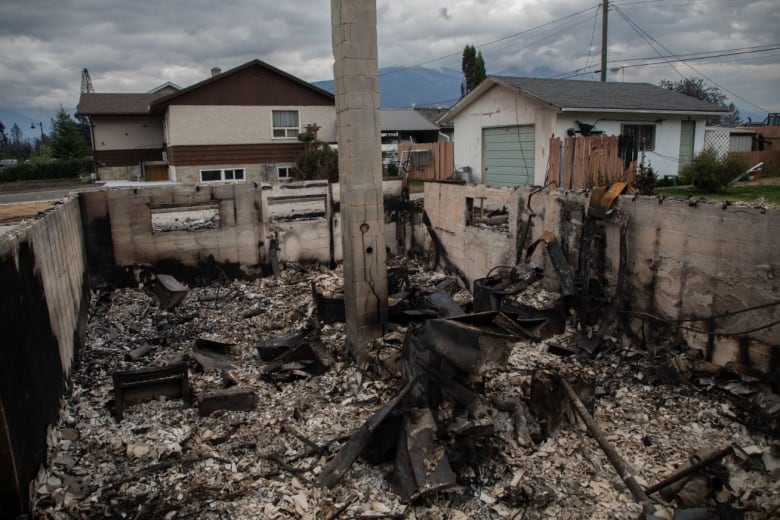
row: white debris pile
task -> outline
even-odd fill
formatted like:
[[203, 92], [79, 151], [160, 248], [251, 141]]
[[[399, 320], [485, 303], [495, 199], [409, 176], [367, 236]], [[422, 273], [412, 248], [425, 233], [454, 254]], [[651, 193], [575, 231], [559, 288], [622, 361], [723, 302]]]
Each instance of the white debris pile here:
[[[341, 271], [287, 264], [279, 278], [225, 281], [193, 288], [179, 307], [163, 312], [144, 290], [124, 289], [94, 296], [86, 344], [72, 377], [72, 390], [64, 401], [59, 425], [50, 432], [48, 466], [40, 471], [33, 496], [36, 518], [265, 518], [269, 519], [404, 518], [418, 519], [577, 518], [637, 518], [641, 510], [582, 423], [563, 420], [558, 427], [531, 443], [517, 437], [510, 414], [491, 407], [497, 433], [474, 447], [473, 464], [458, 474], [457, 487], [404, 505], [386, 479], [393, 463], [372, 466], [359, 458], [333, 488], [318, 488], [314, 482], [333, 456], [376, 410], [395, 397], [404, 383], [385, 352], [400, 352], [405, 327], [396, 326], [372, 345], [372, 365], [361, 371], [345, 351], [345, 326], [340, 323], [322, 325], [311, 345], [328, 369], [320, 375], [312, 375], [299, 368], [291, 371], [297, 377], [285, 382], [263, 378], [265, 363], [258, 358], [257, 340], [300, 331], [315, 314], [311, 290], [312, 280], [323, 293], [339, 294]], [[594, 415], [614, 447], [650, 486], [685, 466], [697, 450], [718, 449], [733, 442], [746, 450], [747, 458], [728, 456], [723, 461], [728, 470], [726, 486], [716, 490], [705, 505], [721, 501], [746, 510], [746, 518], [766, 518], [780, 513], [780, 492], [777, 445], [720, 413], [731, 406], [720, 394], [708, 394], [678, 377], [659, 378], [659, 367], [670, 364], [667, 358], [621, 347], [613, 340], [594, 359], [578, 356], [561, 357], [546, 351], [551, 340], [538, 343], [518, 342], [505, 366], [485, 378], [486, 401], [530, 401], [536, 375], [551, 372], [592, 387]], [[198, 407], [178, 398], [161, 398], [125, 406], [122, 421], [115, 419], [113, 373], [186, 362], [194, 396], [222, 388], [225, 379], [218, 370], [203, 370], [191, 355], [198, 337], [229, 344], [230, 373], [238, 386], [255, 392], [258, 404], [250, 411], [222, 410], [200, 417]], [[427, 273], [408, 263], [412, 282], [428, 288], [448, 287], [458, 304], [470, 305], [470, 294], [442, 274]], [[146, 345], [152, 348], [135, 359], [128, 354]], [[538, 301], [553, 301], [551, 294], [536, 292]]]

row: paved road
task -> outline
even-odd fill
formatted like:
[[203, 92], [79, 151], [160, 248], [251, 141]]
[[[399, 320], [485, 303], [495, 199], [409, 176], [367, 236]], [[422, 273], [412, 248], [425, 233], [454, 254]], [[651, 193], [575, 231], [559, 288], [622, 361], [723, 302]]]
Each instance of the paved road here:
[[36, 190], [2, 193], [0, 190], [0, 204], [7, 204], [25, 202], [32, 202], [54, 200], [58, 200], [63, 198], [73, 191], [87, 191], [100, 189], [104, 187], [110, 188], [129, 187], [144, 187], [175, 186], [181, 184], [176, 182], [166, 181], [144, 182], [120, 181], [107, 181], [94, 184], [76, 184], [71, 187], [60, 188], [44, 190]]

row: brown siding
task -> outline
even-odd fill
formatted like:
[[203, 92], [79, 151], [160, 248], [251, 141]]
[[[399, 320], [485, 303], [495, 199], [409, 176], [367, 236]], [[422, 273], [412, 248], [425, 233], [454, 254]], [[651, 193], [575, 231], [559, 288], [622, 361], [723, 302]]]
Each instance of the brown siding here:
[[189, 146], [172, 146], [168, 148], [168, 158], [169, 164], [187, 166], [217, 164], [238, 164], [284, 162], [295, 162], [303, 151], [304, 143], [280, 143], [278, 144], [211, 145]]
[[156, 148], [154, 149], [139, 149], [117, 150], [106, 150], [94, 151], [94, 161], [101, 167], [130, 166], [138, 165], [142, 161], [162, 161], [162, 148]]
[[171, 100], [170, 105], [207, 105], [272, 106], [286, 105], [299, 106], [332, 106], [336, 103], [332, 98], [308, 88], [297, 82], [259, 66], [254, 66], [200, 87], [188, 93], [183, 94]]

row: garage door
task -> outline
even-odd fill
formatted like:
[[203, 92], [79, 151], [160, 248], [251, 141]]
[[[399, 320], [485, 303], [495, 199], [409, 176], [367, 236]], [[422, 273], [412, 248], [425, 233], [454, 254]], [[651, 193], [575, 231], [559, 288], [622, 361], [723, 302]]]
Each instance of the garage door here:
[[534, 124], [517, 126], [483, 129], [483, 149], [485, 169], [485, 184], [499, 186], [520, 186], [533, 184], [534, 178]]

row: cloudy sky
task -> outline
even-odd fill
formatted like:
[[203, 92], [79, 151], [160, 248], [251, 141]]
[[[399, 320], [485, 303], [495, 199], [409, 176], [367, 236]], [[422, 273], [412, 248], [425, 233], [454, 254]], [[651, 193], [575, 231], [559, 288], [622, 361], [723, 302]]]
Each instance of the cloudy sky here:
[[[88, 67], [96, 92], [145, 92], [168, 80], [185, 87], [206, 78], [214, 65], [226, 70], [256, 57], [311, 82], [332, 77], [329, 0], [0, 0], [0, 108], [74, 108], [78, 101], [81, 69]], [[656, 82], [686, 76], [704, 77], [718, 85], [743, 114], [763, 119], [766, 111], [780, 112], [780, 9], [777, 0], [610, 0], [609, 27], [609, 80]], [[378, 0], [379, 67], [408, 66], [460, 69], [460, 54], [465, 44], [473, 44], [483, 51], [489, 74], [537, 74], [598, 80], [601, 18], [599, 5], [585, 0]], [[686, 63], [666, 63], [681, 57], [691, 59]]]

